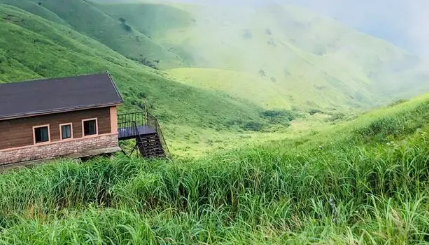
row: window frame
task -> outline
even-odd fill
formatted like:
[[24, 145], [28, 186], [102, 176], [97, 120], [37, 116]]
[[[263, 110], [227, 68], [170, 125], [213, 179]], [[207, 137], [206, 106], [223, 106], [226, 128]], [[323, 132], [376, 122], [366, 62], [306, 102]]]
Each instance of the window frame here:
[[[98, 118], [89, 118], [91, 119], [86, 119], [82, 120], [82, 138], [95, 136], [99, 135], [99, 131]], [[84, 127], [85, 122], [87, 122], [88, 121], [95, 121], [96, 127], [96, 133], [91, 135], [85, 135], [85, 125]]]
[[[73, 130], [73, 124], [71, 123], [65, 123], [63, 124], [59, 124], [60, 140], [61, 141], [69, 140], [74, 139]], [[65, 126], [70, 126], [70, 133], [71, 137], [66, 139], [64, 139], [62, 138], [63, 134], [62, 127]]]
[[[45, 124], [47, 125], [42, 125], [34, 126], [32, 127], [33, 131], [33, 144], [35, 145], [46, 144], [51, 142], [51, 141], [50, 124]], [[48, 130], [48, 141], [40, 142], [36, 142], [36, 132], [35, 130], [39, 128], [47, 128]]]

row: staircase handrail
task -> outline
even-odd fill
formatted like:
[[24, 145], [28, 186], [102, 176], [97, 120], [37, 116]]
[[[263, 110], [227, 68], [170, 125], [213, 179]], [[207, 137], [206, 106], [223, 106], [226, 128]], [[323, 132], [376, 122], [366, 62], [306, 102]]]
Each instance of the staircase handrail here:
[[168, 158], [170, 157], [170, 153], [166, 142], [162, 131], [157, 118], [147, 111], [145, 112], [146, 116], [145, 118], [146, 122], [146, 126], [147, 125], [153, 128], [156, 132], [157, 133], [166, 156]]
[[137, 122], [133, 122], [134, 126], [134, 130], [135, 129], [137, 133], [136, 134], [139, 140], [139, 142], [143, 142], [142, 141], [141, 135], [139, 131]]

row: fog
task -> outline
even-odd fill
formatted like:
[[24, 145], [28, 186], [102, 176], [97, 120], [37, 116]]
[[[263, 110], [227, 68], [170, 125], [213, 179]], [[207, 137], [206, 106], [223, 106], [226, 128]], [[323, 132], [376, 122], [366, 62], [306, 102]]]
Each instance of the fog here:
[[374, 1], [370, 0], [363, 0], [359, 1], [353, 0], [215, 0], [170, 0], [170, 1], [194, 3], [209, 4], [236, 5], [257, 5], [275, 3], [280, 3], [300, 5], [308, 8], [330, 17], [361, 31], [386, 40], [417, 55], [422, 56], [429, 57], [429, 48], [427, 44], [429, 41], [429, 25], [427, 25], [429, 18], [429, 1], [425, 0], [378, 0]]

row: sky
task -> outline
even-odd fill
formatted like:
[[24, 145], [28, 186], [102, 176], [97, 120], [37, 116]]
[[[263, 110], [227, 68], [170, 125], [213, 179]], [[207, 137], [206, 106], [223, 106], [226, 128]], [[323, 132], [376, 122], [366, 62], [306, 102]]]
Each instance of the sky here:
[[283, 3], [299, 5], [309, 8], [320, 13], [336, 19], [348, 25], [361, 31], [386, 40], [396, 45], [420, 56], [429, 57], [429, 49], [428, 45], [429, 41], [429, 0], [174, 0], [172, 1], [194, 3], [211, 4], [244, 5], [242, 6], [275, 3]]

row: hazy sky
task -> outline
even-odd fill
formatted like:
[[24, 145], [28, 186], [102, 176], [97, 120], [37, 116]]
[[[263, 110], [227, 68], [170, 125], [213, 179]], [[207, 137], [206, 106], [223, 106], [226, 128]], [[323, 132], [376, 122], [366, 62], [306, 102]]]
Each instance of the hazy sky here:
[[286, 3], [304, 6], [311, 9], [342, 21], [342, 22], [372, 35], [386, 39], [395, 44], [414, 52], [429, 57], [429, 47], [427, 47], [429, 40], [429, 0], [171, 0], [173, 1], [198, 3], [246, 5], [277, 3]]

